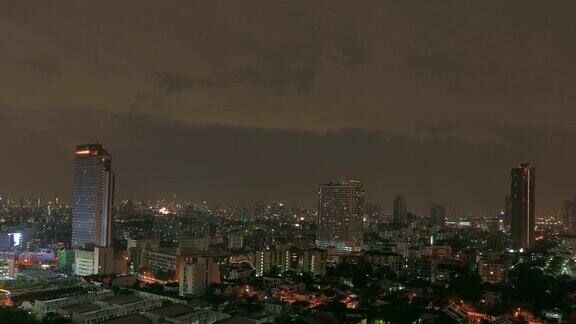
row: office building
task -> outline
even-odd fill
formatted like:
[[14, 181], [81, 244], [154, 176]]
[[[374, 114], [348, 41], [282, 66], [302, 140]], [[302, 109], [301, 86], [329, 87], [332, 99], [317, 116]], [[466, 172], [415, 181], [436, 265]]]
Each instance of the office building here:
[[97, 274], [112, 274], [116, 272], [116, 266], [114, 258], [114, 251], [113, 247], [95, 247], [91, 249], [74, 249], [74, 274], [82, 276]]
[[142, 259], [144, 255], [144, 251], [154, 251], [158, 250], [159, 246], [159, 238], [128, 238], [127, 242], [127, 246], [128, 258], [130, 265], [130, 271], [134, 273], [138, 272], [142, 268], [143, 264], [143, 260]]
[[143, 267], [151, 270], [154, 272], [163, 271], [172, 274], [176, 277], [177, 273], [178, 266], [180, 263], [179, 257], [175, 251], [161, 251], [143, 250], [141, 258], [141, 267]]
[[451, 259], [452, 257], [452, 247], [448, 245], [441, 246], [435, 245], [431, 245], [427, 246], [423, 246], [422, 248], [421, 255], [424, 256], [428, 256], [433, 257], [437, 259]]
[[424, 256], [417, 258], [409, 258], [407, 265], [407, 276], [412, 280], [422, 280], [432, 282], [436, 282], [437, 270], [437, 259], [433, 257]]
[[446, 209], [445, 205], [437, 204], [433, 204], [431, 207], [431, 221], [433, 226], [437, 226], [441, 227], [445, 225], [446, 215]]
[[236, 231], [228, 234], [228, 239], [227, 237], [228, 243], [228, 248], [231, 250], [238, 250], [244, 248], [245, 242], [245, 231]]
[[394, 252], [388, 251], [366, 251], [365, 254], [365, 261], [370, 264], [374, 266], [382, 267], [386, 267], [393, 271], [397, 274], [403, 267], [405, 259], [399, 254]]
[[493, 284], [498, 284], [504, 282], [508, 280], [508, 273], [511, 263], [507, 261], [503, 260], [485, 260], [481, 259], [478, 263], [478, 273], [482, 281]]
[[94, 250], [75, 249], [74, 262], [74, 274], [82, 276], [85, 276], [94, 274]]
[[218, 264], [214, 262], [211, 257], [200, 257], [189, 257], [185, 259], [180, 269], [179, 282], [179, 295], [182, 296], [199, 297], [206, 294], [210, 285], [214, 283], [220, 283], [220, 273]]
[[306, 249], [308, 250], [303, 250], [302, 255], [302, 264], [301, 268], [303, 272], [309, 273], [313, 275], [318, 275], [322, 276], [326, 274], [327, 251], [320, 249]]
[[575, 199], [567, 201], [564, 202], [564, 205], [561, 212], [564, 229], [569, 232], [572, 233], [576, 232], [576, 197]]
[[199, 310], [187, 305], [177, 303], [175, 304], [169, 304], [160, 308], [154, 309], [144, 313], [144, 316], [152, 320], [152, 323], [165, 323], [182, 324], [201, 323], [205, 324], [214, 323], [229, 317], [227, 314], [212, 310], [201, 309]]
[[394, 200], [393, 207], [393, 222], [396, 224], [402, 224], [402, 225], [407, 223], [407, 203], [403, 196], [399, 194], [397, 194]]
[[529, 163], [520, 163], [516, 168], [511, 169], [511, 227], [512, 249], [527, 249], [534, 240], [535, 214], [535, 167]]
[[317, 245], [321, 247], [333, 246], [339, 249], [350, 251], [354, 251], [361, 250], [363, 243], [363, 227], [364, 205], [365, 194], [364, 187], [359, 181], [351, 180], [320, 185], [318, 192], [318, 228]]
[[256, 251], [254, 258], [254, 262], [255, 274], [258, 278], [270, 272], [274, 264], [275, 251], [267, 249], [269, 250]]
[[3, 280], [9, 278], [14, 278], [18, 272], [18, 269], [16, 261], [14, 257], [12, 257], [6, 256], [8, 257], [4, 257], [0, 258], [0, 279]]
[[180, 254], [184, 254], [201, 253], [209, 251], [209, 237], [181, 237], [179, 242], [178, 253]]
[[83, 248], [97, 246], [111, 246], [112, 236], [111, 226], [112, 220], [112, 211], [114, 191], [114, 176], [111, 170], [111, 157], [105, 149], [99, 144], [78, 145], [75, 150], [72, 213], [72, 246], [76, 248]]
[[270, 272], [276, 267], [278, 271], [283, 272], [289, 270], [292, 262], [291, 261], [292, 247], [288, 244], [277, 244], [273, 249], [267, 248], [261, 251], [256, 251], [254, 258], [254, 265], [256, 276], [262, 276]]

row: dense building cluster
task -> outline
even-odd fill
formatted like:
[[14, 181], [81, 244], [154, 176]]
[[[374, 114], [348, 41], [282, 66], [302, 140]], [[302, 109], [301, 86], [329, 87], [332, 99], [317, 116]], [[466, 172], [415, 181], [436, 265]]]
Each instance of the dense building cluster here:
[[576, 272], [576, 202], [567, 201], [557, 216], [537, 217], [535, 209], [534, 165], [523, 163], [511, 170], [511, 190], [502, 211], [492, 216], [460, 215], [444, 204], [431, 203], [429, 213], [411, 212], [404, 194], [389, 197], [391, 210], [366, 202], [366, 189], [360, 181], [351, 179], [319, 185], [317, 189], [317, 210], [310, 210], [273, 203], [258, 202], [243, 206], [225, 206], [204, 202], [185, 202], [174, 196], [164, 200], [134, 199], [115, 202], [112, 157], [100, 144], [78, 146], [74, 152], [74, 191], [69, 205], [60, 200], [0, 198], [0, 270], [3, 313], [24, 311], [31, 321], [89, 323], [392, 323], [537, 322], [559, 322], [575, 320]]

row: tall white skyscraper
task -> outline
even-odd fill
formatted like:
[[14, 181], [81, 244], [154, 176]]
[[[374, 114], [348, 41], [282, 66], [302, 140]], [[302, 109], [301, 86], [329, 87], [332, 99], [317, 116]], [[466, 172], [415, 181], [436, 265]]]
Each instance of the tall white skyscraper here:
[[114, 192], [114, 175], [111, 169], [111, 157], [101, 144], [88, 144], [76, 146], [74, 166], [74, 181], [72, 211], [72, 246], [76, 248], [90, 248], [94, 246], [105, 247], [110, 246], [112, 242], [112, 211]]

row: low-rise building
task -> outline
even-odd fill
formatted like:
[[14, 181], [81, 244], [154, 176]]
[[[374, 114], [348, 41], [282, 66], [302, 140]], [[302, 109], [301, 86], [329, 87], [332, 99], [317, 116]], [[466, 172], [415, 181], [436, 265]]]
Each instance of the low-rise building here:
[[33, 299], [23, 301], [20, 308], [32, 313], [38, 318], [42, 318], [49, 313], [55, 313], [60, 309], [67, 306], [84, 303], [90, 303], [100, 299], [113, 296], [113, 292], [110, 290], [103, 290], [94, 292], [79, 291], [72, 293], [65, 292], [61, 293], [55, 292], [51, 292], [43, 296], [33, 297]]
[[241, 263], [240, 264], [236, 264], [230, 267], [228, 271], [228, 274], [227, 279], [232, 280], [236, 280], [240, 279], [243, 280], [249, 278], [251, 275], [253, 270], [248, 263]]
[[92, 250], [77, 249], [73, 251], [75, 252], [74, 259], [74, 274], [82, 276], [85, 276], [94, 274], [94, 251]]
[[243, 231], [230, 232], [227, 238], [228, 240], [228, 248], [231, 250], [236, 250], [243, 249], [245, 244], [245, 232]]
[[179, 257], [175, 252], [167, 251], [153, 251], [147, 250], [143, 251], [142, 260], [142, 266], [143, 268], [152, 270], [153, 272], [157, 272], [161, 270], [168, 272], [173, 273], [177, 280], [178, 273], [177, 270], [180, 262]]
[[314, 275], [324, 276], [326, 273], [327, 251], [322, 249], [304, 249], [302, 255], [302, 272], [310, 273]]
[[509, 265], [504, 262], [498, 261], [494, 262], [486, 261], [481, 261], [479, 267], [479, 274], [482, 281], [490, 283], [495, 284], [501, 283], [507, 281], [508, 277], [508, 273]]
[[101, 322], [101, 324], [152, 324], [152, 320], [148, 318], [143, 315], [137, 314], [133, 315], [122, 316], [118, 317]]
[[422, 249], [422, 256], [426, 256], [433, 257], [440, 259], [444, 259], [451, 258], [452, 254], [452, 247], [447, 245], [445, 246], [441, 246], [432, 245], [428, 246], [424, 246]]
[[162, 300], [158, 299], [146, 299], [142, 297], [132, 294], [124, 294], [122, 295], [105, 298], [94, 303], [101, 306], [104, 308], [108, 308], [110, 307], [118, 309], [117, 316], [123, 316], [127, 315], [140, 314], [153, 309], [158, 308], [162, 306]]
[[416, 280], [422, 280], [426, 281], [435, 282], [437, 273], [437, 260], [432, 257], [421, 257], [419, 258], [413, 258], [409, 259], [408, 264], [407, 273], [409, 278]]
[[11, 258], [1, 258], [0, 261], [0, 279], [8, 277], [11, 278], [15, 277], [18, 271], [16, 265], [15, 259], [13, 257]]
[[89, 324], [101, 322], [110, 319], [112, 319], [118, 316], [118, 309], [111, 307], [104, 307], [91, 302], [83, 303], [65, 306], [61, 308], [57, 311], [59, 315], [70, 320], [74, 323], [85, 324]]
[[264, 309], [267, 313], [276, 315], [280, 315], [284, 313], [290, 309], [290, 304], [284, 302], [279, 299], [274, 298], [274, 299], [267, 300], [265, 303], [265, 309]]
[[365, 253], [366, 261], [371, 264], [377, 266], [390, 268], [392, 271], [396, 272], [401, 271], [404, 259], [400, 254], [394, 252], [388, 251], [369, 251]]
[[210, 324], [222, 319], [229, 317], [229, 315], [211, 310], [196, 310], [190, 306], [179, 304], [172, 304], [149, 311], [145, 313], [145, 316], [151, 319], [153, 324], [162, 323], [186, 324], [195, 323]]
[[513, 262], [507, 256], [501, 253], [490, 251], [483, 251], [477, 255], [478, 261], [478, 272], [480, 277], [482, 281], [494, 284], [505, 282], [508, 280], [508, 273], [511, 266]]
[[115, 268], [114, 251], [113, 247], [99, 247], [97, 246], [92, 249], [78, 249], [74, 250], [74, 274], [82, 276], [86, 276], [96, 274], [111, 274], [115, 273]]

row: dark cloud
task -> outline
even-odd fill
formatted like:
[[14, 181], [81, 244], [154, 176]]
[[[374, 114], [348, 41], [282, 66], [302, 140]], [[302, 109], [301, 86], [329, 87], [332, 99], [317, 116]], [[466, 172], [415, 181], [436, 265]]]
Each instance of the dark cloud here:
[[[78, 141], [102, 141], [119, 153], [120, 178], [128, 177], [120, 191], [127, 195], [176, 191], [191, 195], [236, 200], [286, 197], [308, 203], [315, 183], [355, 173], [369, 183], [375, 201], [395, 191], [404, 191], [422, 206], [433, 200], [458, 201], [462, 209], [495, 210], [505, 194], [509, 167], [519, 160], [530, 159], [538, 164], [541, 211], [551, 212], [559, 201], [573, 195], [569, 176], [559, 177], [561, 162], [571, 161], [576, 98], [572, 88], [576, 80], [576, 26], [573, 22], [576, 2], [566, 0], [543, 5], [541, 1], [445, 1], [441, 3], [417, 1], [300, 1], [272, 2], [264, 0], [233, 1], [75, 1], [71, 0], [45, 1], [0, 1], [0, 124], [12, 157], [0, 161], [10, 172], [0, 190], [17, 193], [43, 190], [47, 193], [67, 190], [68, 186], [32, 167], [35, 181], [19, 161], [33, 158], [27, 147], [51, 152], [48, 164], [60, 171], [70, 148]], [[159, 166], [178, 173], [137, 177], [135, 172]], [[181, 146], [195, 155], [175, 155]], [[123, 168], [127, 162], [139, 164], [141, 168]], [[143, 142], [155, 144], [144, 150]]]
[[168, 74], [160, 77], [160, 87], [162, 93], [168, 94], [181, 91], [193, 86], [212, 87], [224, 84], [226, 81], [221, 80], [206, 78], [203, 79], [174, 74]]
[[36, 71], [39, 75], [48, 78], [56, 76], [60, 73], [60, 67], [58, 64], [50, 62], [35, 62], [31, 64], [31, 66], [35, 72]]
[[[281, 201], [313, 207], [317, 183], [354, 176], [366, 183], [369, 200], [389, 207], [394, 193], [403, 192], [408, 197], [412, 210], [425, 212], [432, 202], [446, 202], [456, 212], [478, 212], [489, 215], [502, 208], [503, 197], [508, 193], [508, 170], [519, 158], [538, 162], [538, 202], [540, 210], [554, 210], [563, 198], [571, 194], [572, 182], [564, 164], [575, 157], [569, 139], [576, 136], [576, 129], [560, 129], [552, 133], [540, 128], [511, 128], [501, 125], [490, 125], [507, 143], [474, 143], [457, 135], [430, 136], [426, 138], [390, 134], [380, 131], [349, 129], [322, 133], [223, 126], [203, 126], [143, 116], [111, 115], [80, 110], [66, 110], [32, 117], [18, 114], [10, 115], [10, 121], [0, 131], [0, 144], [8, 152], [20, 152], [2, 159], [4, 170], [19, 170], [7, 173], [0, 179], [0, 188], [8, 188], [11, 193], [34, 195], [39, 194], [69, 196], [71, 180], [72, 149], [75, 144], [100, 140], [114, 155], [114, 167], [118, 175], [118, 194], [120, 198], [141, 197], [164, 197], [172, 193], [193, 201], [206, 200], [221, 202], [253, 202], [259, 199]], [[566, 140], [549, 142], [557, 138]]]

